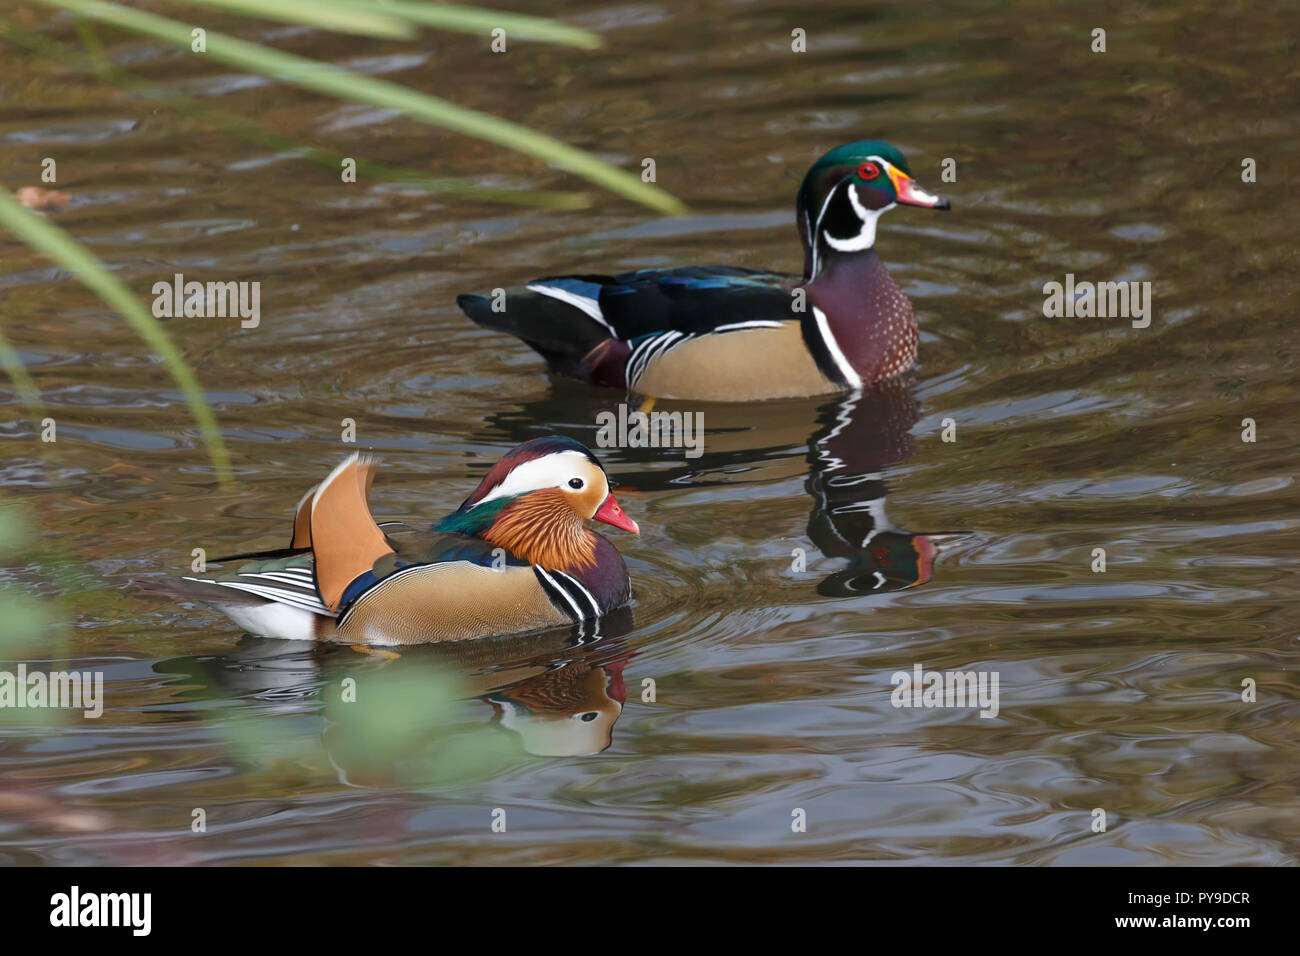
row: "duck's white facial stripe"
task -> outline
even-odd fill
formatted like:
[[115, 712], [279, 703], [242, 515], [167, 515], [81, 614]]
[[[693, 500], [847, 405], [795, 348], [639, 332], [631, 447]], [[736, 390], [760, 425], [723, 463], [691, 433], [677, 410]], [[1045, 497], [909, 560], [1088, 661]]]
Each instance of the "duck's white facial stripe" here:
[[[895, 202], [879, 210], [872, 210], [865, 207], [859, 201], [855, 184], [851, 181], [852, 177], [847, 177], [827, 195], [816, 221], [816, 230], [826, 241], [830, 248], [843, 252], [862, 251], [873, 248], [878, 218], [882, 213], [895, 207]], [[848, 239], [838, 239], [821, 228], [822, 220], [837, 190], [842, 187], [846, 189], [851, 205], [862, 224], [859, 234]], [[813, 244], [812, 265], [812, 276], [817, 276], [819, 269], [818, 245], [816, 238], [809, 236]], [[866, 158], [876, 163], [890, 175], [895, 167], [880, 157], [874, 155]]]
[[594, 470], [588, 458], [579, 451], [561, 451], [522, 464], [513, 469], [506, 478], [472, 507], [477, 507], [489, 501], [504, 497], [511, 497], [546, 488], [561, 487], [567, 490], [584, 490], [569, 488], [568, 481], [575, 477], [581, 478], [585, 485], [590, 479], [590, 472]]
[[818, 214], [815, 230], [810, 233], [810, 241], [812, 245], [812, 267], [811, 274], [815, 277], [819, 270], [819, 246], [818, 235], [821, 230], [821, 223], [838, 186], [838, 184], [827, 196]]
[[858, 198], [857, 187], [848, 183], [847, 193], [851, 206], [861, 222], [861, 230], [857, 236], [846, 239], [839, 239], [833, 236], [827, 230], [823, 233], [829, 246], [837, 251], [844, 252], [864, 251], [873, 247], [875, 239], [878, 219], [882, 213], [894, 208], [894, 203], [877, 210], [870, 209], [862, 205]]

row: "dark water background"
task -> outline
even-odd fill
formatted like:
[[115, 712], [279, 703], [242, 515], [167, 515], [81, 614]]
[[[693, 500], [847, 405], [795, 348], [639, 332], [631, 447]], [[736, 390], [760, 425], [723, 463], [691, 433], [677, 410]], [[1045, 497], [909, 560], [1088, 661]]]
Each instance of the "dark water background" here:
[[[0, 40], [0, 176], [8, 189], [37, 184], [42, 156], [55, 156], [69, 206], [51, 214], [141, 295], [169, 276], [262, 281], [262, 326], [183, 318], [166, 323], [205, 385], [231, 449], [238, 484], [220, 491], [177, 387], [122, 322], [49, 261], [8, 240], [0, 260], [0, 317], [59, 424], [48, 446], [8, 385], [0, 387], [0, 484], [40, 531], [34, 552], [0, 580], [60, 605], [70, 627], [56, 642], [0, 649], [13, 666], [103, 670], [108, 703], [102, 719], [0, 713], [0, 861], [12, 863], [846, 862], [1157, 864], [1294, 864], [1300, 844], [1300, 685], [1296, 591], [1297, 25], [1295, 4], [1149, 3], [782, 4], [708, 1], [688, 4], [548, 3], [546, 11], [604, 36], [597, 52], [521, 43], [494, 57], [484, 39], [435, 32], [403, 45], [283, 27], [211, 22], [520, 121], [631, 169], [655, 157], [659, 184], [691, 205], [691, 216], [669, 220], [593, 190], [586, 210], [527, 209], [361, 182], [244, 140]], [[811, 160], [838, 143], [878, 135], [902, 147], [922, 185], [953, 198], [951, 214], [901, 209], [884, 218], [876, 246], [922, 317], [921, 365], [907, 382], [848, 405], [824, 401], [705, 407], [705, 455], [629, 448], [602, 452], [642, 537], [620, 536], [637, 602], [594, 643], [566, 633], [387, 658], [245, 637], [214, 611], [169, 603], [141, 589], [186, 570], [192, 552], [281, 545], [295, 501], [342, 457], [341, 419], [385, 462], [371, 499], [382, 518], [436, 517], [455, 507], [494, 459], [518, 441], [553, 429], [593, 442], [596, 412], [624, 398], [549, 378], [526, 347], [472, 326], [453, 296], [551, 274], [708, 262], [798, 271], [793, 192]], [[509, 188], [585, 190], [575, 177], [497, 147], [257, 79], [133, 36], [100, 31], [111, 62], [298, 141], [377, 162]], [[1142, 331], [1122, 319], [1044, 319], [1042, 286], [1070, 271], [1080, 279], [1151, 281], [1154, 320]], [[914, 667], [998, 672], [1001, 714], [892, 708], [889, 675]], [[76, 44], [69, 21], [18, 5], [27, 26]], [[835, 542], [871, 524], [884, 534], [865, 552]], [[932, 568], [914, 550], [923, 533], [943, 548]], [[792, 28], [806, 29], [809, 53], [789, 52]], [[1106, 28], [1108, 53], [1090, 52], [1092, 28]], [[358, 704], [338, 701], [347, 677], [359, 682]], [[1258, 182], [1241, 182], [1242, 158], [1257, 160]], [[939, 182], [942, 159], [956, 159], [957, 182]], [[490, 832], [493, 808], [507, 811], [507, 833]], [[793, 809], [807, 811], [807, 833], [791, 832]], [[208, 832], [191, 833], [193, 809], [206, 811]], [[1107, 831], [1091, 831], [1093, 808], [1107, 810]]]

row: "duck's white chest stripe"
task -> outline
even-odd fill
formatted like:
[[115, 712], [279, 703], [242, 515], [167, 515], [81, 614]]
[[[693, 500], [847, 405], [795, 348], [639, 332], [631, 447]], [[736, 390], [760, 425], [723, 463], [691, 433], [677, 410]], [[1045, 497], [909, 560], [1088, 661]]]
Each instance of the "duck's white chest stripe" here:
[[842, 379], [847, 382], [850, 388], [857, 389], [862, 388], [862, 380], [860, 375], [856, 372], [836, 341], [829, 327], [827, 316], [816, 305], [812, 308], [817, 329]]
[[579, 581], [566, 573], [556, 570], [553, 574], [565, 580], [574, 594], [583, 598], [591, 606], [592, 616], [598, 617], [600, 613], [600, 607], [593, 594]]
[[570, 614], [575, 621], [581, 620], [586, 616], [581, 609], [575, 599], [564, 586], [557, 582], [550, 572], [543, 568], [535, 565], [534, 570], [544, 590], [553, 599], [558, 596], [563, 603], [568, 607]]

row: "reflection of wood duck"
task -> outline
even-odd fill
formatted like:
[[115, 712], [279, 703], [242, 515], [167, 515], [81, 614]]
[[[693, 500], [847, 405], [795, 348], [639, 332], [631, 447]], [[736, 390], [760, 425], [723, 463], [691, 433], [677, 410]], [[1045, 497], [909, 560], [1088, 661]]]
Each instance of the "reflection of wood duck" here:
[[[758, 418], [752, 405], [657, 402], [656, 410], [704, 410], [706, 434], [701, 458], [686, 460], [679, 449], [623, 448], [604, 450], [606, 457], [618, 463], [620, 477], [638, 492], [661, 491], [741, 481], [778, 482], [806, 475], [806, 487], [814, 500], [807, 534], [825, 556], [847, 559], [848, 565], [822, 582], [818, 591], [832, 597], [922, 585], [929, 579], [939, 547], [954, 536], [946, 534], [918, 534], [895, 527], [885, 512], [887, 489], [882, 473], [913, 455], [917, 446], [911, 431], [920, 414], [910, 381], [903, 379], [884, 383], [819, 405], [808, 401], [766, 402]], [[590, 423], [568, 425], [562, 429], [577, 440], [592, 442], [596, 433], [595, 412], [609, 408], [611, 400], [599, 399], [596, 405], [580, 387], [556, 379], [545, 396], [512, 408], [506, 406], [488, 418], [489, 429], [499, 431], [506, 440], [521, 441], [536, 433], [537, 421], [573, 422], [590, 414]], [[808, 450], [802, 457], [790, 453], [798, 445]]]
[[810, 439], [808, 458], [810, 470], [806, 486], [815, 501], [807, 533], [824, 555], [848, 559], [848, 565], [820, 582], [817, 592], [830, 596], [899, 590], [928, 582], [939, 546], [949, 535], [918, 534], [895, 527], [884, 510], [888, 488], [881, 474], [887, 467], [909, 458], [916, 448], [910, 430], [918, 418], [918, 407], [912, 390], [899, 383], [884, 383], [824, 406], [820, 412], [821, 430]]

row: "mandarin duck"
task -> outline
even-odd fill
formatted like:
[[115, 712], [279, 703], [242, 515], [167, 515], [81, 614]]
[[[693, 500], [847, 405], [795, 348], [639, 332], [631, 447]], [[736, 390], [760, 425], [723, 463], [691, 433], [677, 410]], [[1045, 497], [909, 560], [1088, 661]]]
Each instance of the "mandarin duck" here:
[[376, 645], [401, 645], [453, 641], [564, 626], [600, 617], [630, 600], [630, 585], [625, 563], [613, 544], [583, 525], [589, 518], [637, 534], [639, 526], [618, 506], [601, 463], [584, 445], [571, 439], [553, 436], [529, 440], [503, 456], [456, 511], [423, 531], [399, 524], [378, 525], [370, 514], [368, 495], [376, 465], [354, 454], [298, 503], [289, 548], [214, 559], [226, 568], [184, 578], [184, 593], [219, 609], [244, 629], [259, 636]]
[[523, 289], [509, 289], [502, 301], [479, 295], [459, 295], [457, 304], [477, 325], [515, 335], [540, 354], [554, 371], [594, 385], [614, 387], [663, 398], [734, 401], [803, 397], [852, 390], [900, 375], [915, 362], [919, 332], [910, 302], [873, 251], [879, 215], [900, 204], [947, 210], [950, 203], [918, 187], [900, 150], [885, 141], [867, 140], [841, 146], [823, 155], [806, 174], [797, 196], [797, 221], [804, 249], [803, 277], [725, 266], [648, 269], [614, 275], [557, 276], [534, 280]]

